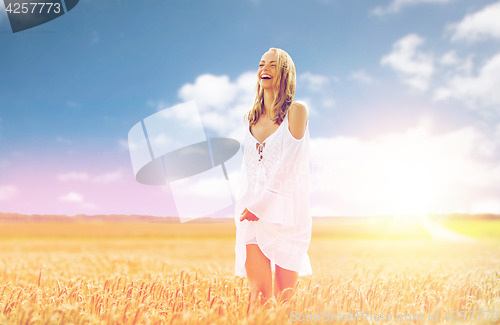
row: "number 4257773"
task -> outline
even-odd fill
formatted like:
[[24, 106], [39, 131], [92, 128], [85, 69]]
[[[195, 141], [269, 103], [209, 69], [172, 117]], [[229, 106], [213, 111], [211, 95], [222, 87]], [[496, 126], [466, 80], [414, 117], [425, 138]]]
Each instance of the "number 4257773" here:
[[[47, 14], [52, 12], [55, 13], [60, 13], [61, 9], [61, 4], [59, 3], [9, 3], [6, 9], [6, 12], [13, 14], [39, 13], [40, 14], [45, 13], [44, 8], [45, 8]], [[41, 8], [36, 9], [37, 5]]]

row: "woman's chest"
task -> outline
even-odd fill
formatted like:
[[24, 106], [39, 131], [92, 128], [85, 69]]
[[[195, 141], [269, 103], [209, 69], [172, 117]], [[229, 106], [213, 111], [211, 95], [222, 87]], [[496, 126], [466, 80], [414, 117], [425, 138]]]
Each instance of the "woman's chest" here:
[[244, 149], [244, 162], [246, 165], [249, 176], [256, 175], [259, 168], [264, 168], [266, 174], [270, 174], [282, 155], [283, 141], [283, 133], [280, 128], [279, 128], [267, 138], [265, 142], [260, 143], [248, 132], [246, 137]]
[[262, 119], [262, 118], [255, 124], [250, 126], [249, 129], [250, 132], [256, 140], [260, 143], [262, 143], [266, 141], [271, 135], [277, 131], [280, 126], [273, 121], [269, 119]]

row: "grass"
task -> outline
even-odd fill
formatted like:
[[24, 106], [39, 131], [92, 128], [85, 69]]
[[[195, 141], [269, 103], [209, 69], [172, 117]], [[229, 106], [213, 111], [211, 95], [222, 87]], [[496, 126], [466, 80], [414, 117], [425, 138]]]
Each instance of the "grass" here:
[[477, 238], [500, 238], [500, 220], [449, 220], [442, 223], [449, 228], [458, 232], [464, 234]]
[[[316, 224], [309, 252], [314, 275], [300, 278], [295, 295], [288, 305], [282, 306], [272, 300], [259, 312], [248, 316], [248, 279], [234, 276], [234, 224], [99, 224], [4, 224], [0, 225], [0, 324], [291, 324], [293, 317], [326, 313], [330, 315], [363, 312], [374, 314], [422, 314], [425, 321], [430, 313], [441, 318], [428, 324], [442, 324], [447, 311], [500, 311], [500, 241], [497, 237], [471, 244], [438, 242], [410, 231], [408, 240], [392, 236], [383, 225], [353, 225]], [[496, 323], [490, 314], [488, 322], [483, 314], [479, 323]], [[365, 238], [357, 233], [361, 230], [374, 236]], [[398, 321], [397, 324], [415, 324], [411, 321]], [[307, 324], [325, 323], [317, 319]], [[355, 324], [369, 323], [364, 318]]]

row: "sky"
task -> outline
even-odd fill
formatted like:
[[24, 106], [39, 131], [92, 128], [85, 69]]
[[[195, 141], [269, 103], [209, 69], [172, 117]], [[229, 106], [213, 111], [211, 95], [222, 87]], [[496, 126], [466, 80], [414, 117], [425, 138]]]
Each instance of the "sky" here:
[[0, 212], [31, 214], [142, 214], [174, 217], [177, 213], [169, 186], [144, 185], [135, 180], [128, 144], [128, 132], [139, 121], [166, 108], [192, 100], [196, 101], [207, 137], [241, 138], [244, 127], [242, 117], [251, 107], [255, 95], [256, 73], [261, 56], [271, 47], [281, 48], [291, 55], [297, 70], [296, 100], [305, 102], [309, 109], [311, 156], [311, 215], [316, 216], [358, 216], [415, 213], [500, 213], [500, 43], [500, 1], [432, 0], [310, 0], [124, 1], [83, 0], [72, 10], [56, 20], [13, 34], [2, 2], [0, 10]]

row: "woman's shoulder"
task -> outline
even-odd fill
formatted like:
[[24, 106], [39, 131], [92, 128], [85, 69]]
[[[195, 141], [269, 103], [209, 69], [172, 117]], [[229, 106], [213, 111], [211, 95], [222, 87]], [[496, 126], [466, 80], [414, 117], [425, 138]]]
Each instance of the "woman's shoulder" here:
[[290, 132], [295, 139], [300, 139], [304, 136], [306, 129], [309, 114], [309, 110], [306, 104], [302, 101], [295, 101], [290, 105], [288, 117], [289, 127]]
[[289, 120], [297, 120], [304, 123], [307, 121], [309, 114], [309, 110], [305, 102], [301, 101], [295, 101], [290, 105], [289, 112]]
[[290, 107], [290, 108], [294, 107], [297, 108], [297, 106], [299, 110], [302, 109], [304, 109], [308, 111], [308, 109], [307, 105], [304, 101], [298, 100], [294, 101], [293, 101]]

